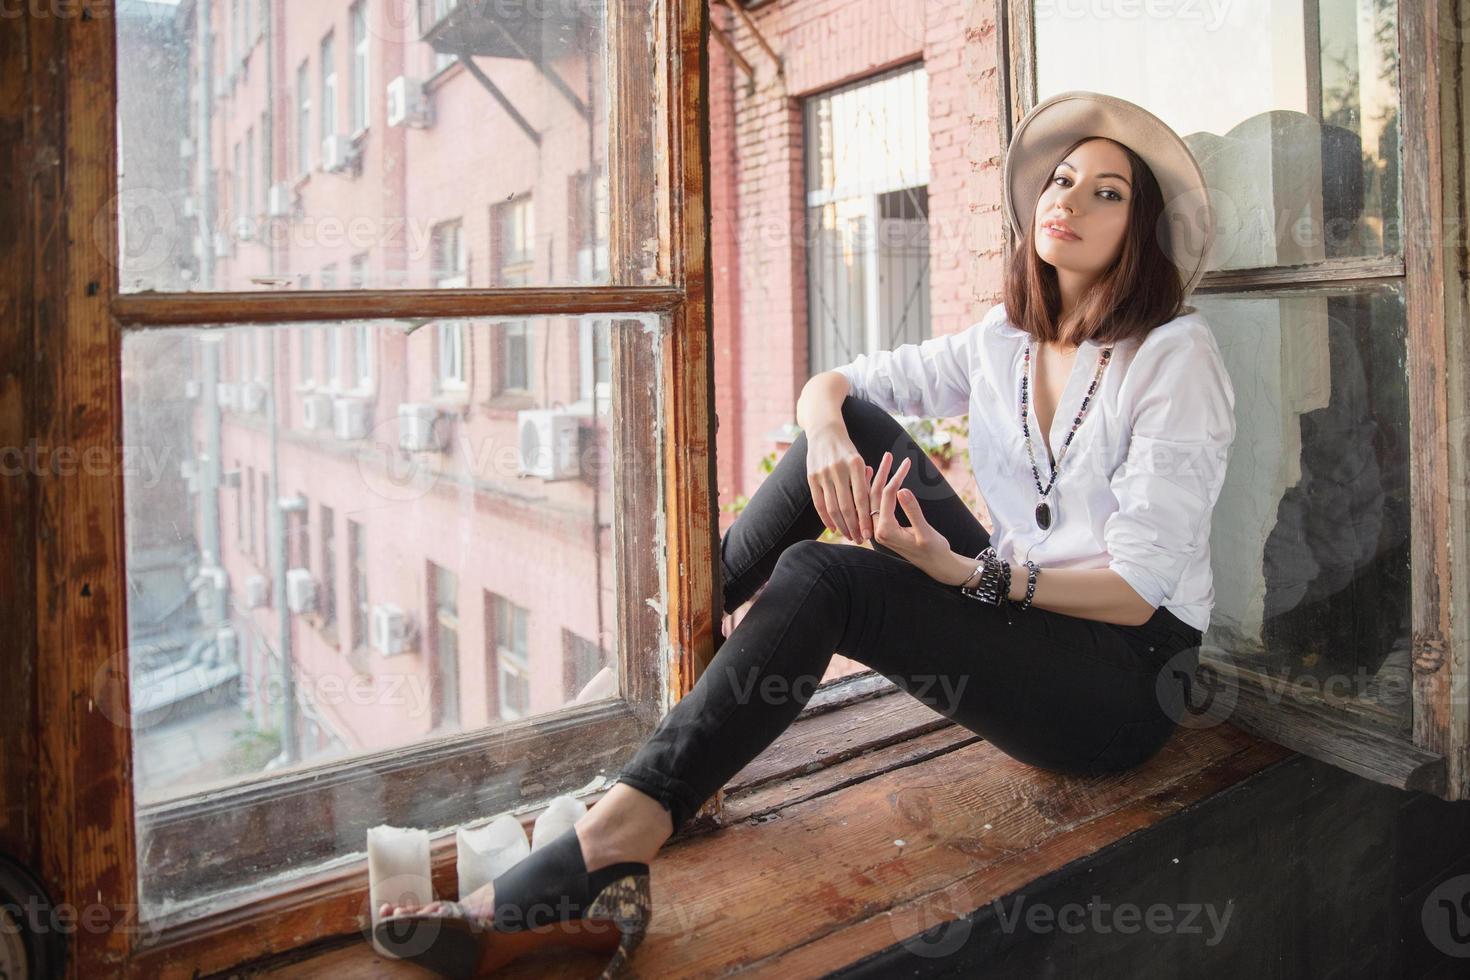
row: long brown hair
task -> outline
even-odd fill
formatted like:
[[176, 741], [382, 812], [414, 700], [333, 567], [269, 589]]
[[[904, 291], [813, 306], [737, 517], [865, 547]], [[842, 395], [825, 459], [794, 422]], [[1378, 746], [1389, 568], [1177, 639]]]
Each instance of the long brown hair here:
[[[1086, 291], [1073, 313], [1070, 325], [1061, 322], [1061, 295], [1056, 270], [1036, 252], [1033, 228], [1027, 228], [1008, 265], [1003, 300], [1011, 321], [1038, 341], [1075, 345], [1089, 339], [1107, 345], [1132, 337], [1142, 338], [1154, 328], [1193, 308], [1183, 308], [1183, 287], [1178, 268], [1169, 256], [1162, 192], [1150, 168], [1133, 150], [1118, 142], [1130, 162], [1132, 177], [1132, 205], [1119, 257]], [[1082, 143], [1097, 137], [1084, 137], [1071, 144], [1059, 160]], [[1036, 189], [1034, 200], [1038, 200], [1045, 187]]]

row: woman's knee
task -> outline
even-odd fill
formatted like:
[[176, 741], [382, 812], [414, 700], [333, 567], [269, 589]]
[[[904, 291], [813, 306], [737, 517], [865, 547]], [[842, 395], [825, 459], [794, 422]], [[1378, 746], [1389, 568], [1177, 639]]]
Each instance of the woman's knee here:
[[820, 576], [836, 562], [838, 546], [822, 542], [816, 539], [803, 539], [793, 543], [783, 550], [777, 561], [773, 575], [778, 572], [785, 575], [808, 579]]

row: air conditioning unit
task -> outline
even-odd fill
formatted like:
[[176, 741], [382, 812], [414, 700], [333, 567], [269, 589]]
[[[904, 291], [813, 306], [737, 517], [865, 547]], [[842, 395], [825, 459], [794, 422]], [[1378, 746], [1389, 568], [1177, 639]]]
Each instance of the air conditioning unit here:
[[216, 387], [217, 401], [220, 407], [234, 410], [238, 408], [239, 402], [239, 388], [234, 382], [219, 382]]
[[377, 604], [372, 607], [371, 614], [370, 640], [372, 648], [385, 656], [393, 656], [407, 652], [410, 648], [411, 626], [407, 614], [395, 604]]
[[292, 201], [290, 187], [285, 183], [275, 183], [270, 186], [268, 193], [267, 211], [270, 217], [282, 217], [290, 214]]
[[234, 663], [238, 661], [238, 636], [233, 626], [223, 626], [216, 631], [215, 640], [218, 663], [223, 664]]
[[232, 254], [233, 249], [231, 237], [222, 231], [216, 231], [214, 234], [213, 246], [215, 258], [229, 258]]
[[517, 412], [519, 475], [537, 476], [545, 480], [555, 480], [578, 477], [579, 465], [577, 457], [579, 414], [558, 409], [528, 409]]
[[241, 384], [239, 393], [240, 407], [243, 412], [258, 413], [264, 410], [266, 398], [266, 390], [264, 384], [252, 381]]
[[448, 420], [435, 406], [424, 403], [401, 403], [398, 409], [399, 433], [399, 445], [401, 449], [413, 452], [442, 451], [447, 443]]
[[316, 592], [317, 586], [311, 575], [310, 568], [294, 568], [288, 570], [286, 575], [287, 608], [294, 613], [303, 613], [313, 611], [316, 607]]
[[255, 223], [254, 219], [248, 216], [240, 216], [235, 219], [233, 223], [233, 228], [234, 236], [237, 240], [246, 241], [253, 240], [255, 236]]
[[329, 172], [339, 172], [345, 170], [351, 161], [349, 159], [352, 149], [349, 138], [338, 134], [332, 134], [322, 139], [322, 169]]
[[201, 383], [196, 379], [186, 379], [184, 382], [184, 397], [190, 399], [196, 399], [200, 396], [202, 388]]
[[264, 575], [254, 575], [247, 578], [245, 582], [244, 596], [246, 608], [252, 609], [264, 607], [267, 603], [268, 591], [268, 583]]
[[185, 195], [181, 201], [181, 213], [183, 217], [192, 218], [196, 216], [196, 204], [193, 195]]
[[194, 459], [185, 459], [180, 462], [180, 477], [186, 480], [191, 480], [198, 475], [198, 462]]
[[199, 586], [195, 593], [197, 607], [205, 623], [216, 623], [224, 621], [227, 615], [228, 583], [228, 574], [221, 566], [203, 566], [198, 573]]
[[332, 427], [333, 415], [333, 402], [331, 396], [320, 393], [312, 393], [304, 396], [302, 400], [303, 421], [306, 428], [316, 430]]
[[194, 154], [194, 143], [192, 139], [187, 136], [180, 137], [179, 150], [179, 156], [182, 158], [191, 158]]
[[427, 128], [433, 125], [433, 107], [423, 82], [415, 78], [399, 75], [387, 85], [387, 125], [392, 126], [406, 125], [417, 128]]
[[333, 428], [336, 438], [343, 440], [353, 440], [365, 438], [370, 426], [370, 405], [365, 399], [346, 397], [338, 397], [333, 404]]

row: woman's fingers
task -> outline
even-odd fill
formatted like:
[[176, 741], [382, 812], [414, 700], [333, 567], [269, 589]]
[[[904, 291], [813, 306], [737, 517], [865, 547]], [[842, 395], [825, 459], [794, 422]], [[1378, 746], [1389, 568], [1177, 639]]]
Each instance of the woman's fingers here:
[[867, 467], [865, 463], [860, 466], [853, 466], [850, 473], [849, 491], [853, 500], [856, 525], [860, 533], [855, 543], [862, 544], [872, 537], [872, 516], [867, 502], [868, 496], [866, 475]]
[[830, 512], [820, 480], [813, 478], [809, 482], [814, 506], [826, 527], [830, 531], [835, 531], [837, 526]]
[[896, 505], [895, 495], [909, 469], [910, 459], [907, 455], [894, 471], [893, 476], [887, 481], [882, 492], [882, 507], [885, 514], [894, 513]]
[[844, 523], [844, 532], [849, 539], [856, 541], [861, 534], [861, 525], [857, 512], [858, 508], [854, 500], [855, 494], [852, 486], [854, 475], [861, 464], [860, 457], [857, 462], [848, 464], [846, 472], [834, 474], [833, 492], [837, 499]]

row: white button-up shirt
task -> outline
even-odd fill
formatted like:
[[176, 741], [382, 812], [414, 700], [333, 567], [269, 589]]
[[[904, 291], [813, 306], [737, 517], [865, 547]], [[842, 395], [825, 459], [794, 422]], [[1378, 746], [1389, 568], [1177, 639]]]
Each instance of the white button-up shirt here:
[[[1058, 462], [1059, 476], [1046, 498], [1053, 512], [1050, 529], [1039, 528], [1034, 514], [1039, 495], [1020, 425], [1020, 387], [1028, 335], [1014, 324], [1000, 302], [964, 331], [857, 357], [836, 370], [848, 379], [852, 394], [895, 414], [924, 417], [951, 417], [969, 413], [969, 445], [974, 474], [996, 528], [991, 540], [1001, 558], [1018, 563], [1030, 559], [1045, 568], [1111, 568], [1152, 606], [1163, 606], [1183, 621], [1205, 632], [1214, 602], [1210, 548], [1211, 513], [1220, 493], [1236, 429], [1234, 390], [1209, 323], [1193, 308], [1138, 339], [1117, 343], [1072, 442]], [[1059, 454], [1098, 367], [1103, 344], [1088, 340], [1079, 349], [1048, 433], [1052, 451]], [[1028, 427], [1042, 487], [1051, 479], [1051, 469], [1034, 407], [1035, 371], [1028, 399]], [[1040, 353], [1032, 344], [1033, 369]]]

